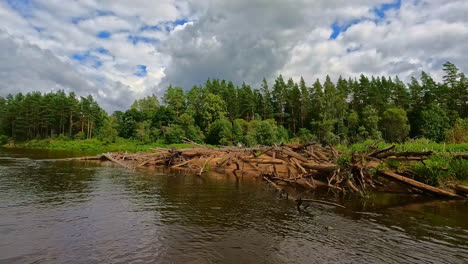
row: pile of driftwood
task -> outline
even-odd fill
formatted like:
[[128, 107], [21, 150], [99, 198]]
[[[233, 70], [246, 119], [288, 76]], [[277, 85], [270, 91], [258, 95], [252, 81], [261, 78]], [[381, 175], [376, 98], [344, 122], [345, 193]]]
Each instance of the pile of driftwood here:
[[[343, 154], [331, 147], [324, 147], [316, 143], [301, 144], [299, 145], [287, 144], [268, 147], [264, 146], [251, 148], [236, 147], [212, 148], [196, 144], [196, 148], [182, 149], [173, 149], [157, 148], [151, 149], [152, 153], [139, 153], [135, 154], [117, 153], [110, 153], [95, 157], [87, 157], [78, 159], [90, 159], [109, 160], [129, 169], [152, 166], [162, 166], [177, 169], [189, 170], [200, 176], [209, 170], [220, 170], [226, 173], [231, 173], [237, 177], [241, 177], [245, 175], [260, 177], [280, 191], [286, 186], [301, 186], [307, 188], [316, 188], [325, 187], [343, 193], [364, 193], [369, 189], [385, 188], [387, 180], [404, 184], [410, 191], [428, 194], [432, 196], [454, 199], [463, 199], [468, 193], [464, 186], [458, 186], [457, 189], [461, 195], [450, 191], [434, 187], [412, 179], [410, 174], [403, 175], [384, 166], [387, 161], [394, 160], [406, 163], [422, 162], [434, 153], [429, 151], [423, 152], [394, 152], [395, 146], [391, 146], [381, 149], [372, 146], [366, 151]], [[467, 153], [459, 153], [461, 158], [468, 158]], [[382, 176], [376, 179], [375, 175]]]

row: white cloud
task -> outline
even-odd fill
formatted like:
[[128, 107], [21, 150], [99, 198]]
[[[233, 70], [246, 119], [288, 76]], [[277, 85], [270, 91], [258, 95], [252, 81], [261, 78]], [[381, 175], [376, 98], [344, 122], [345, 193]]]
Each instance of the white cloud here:
[[[362, 73], [376, 75], [398, 75], [405, 79], [424, 70], [440, 79], [442, 63], [449, 59], [466, 72], [468, 63], [464, 58], [468, 51], [468, 2], [464, 0], [436, 0], [402, 1], [401, 8], [386, 10], [384, 18], [379, 18], [373, 10], [389, 0], [299, 0], [292, 2], [277, 0], [188, 0], [129, 1], [123, 0], [85, 0], [64, 2], [60, 0], [31, 0], [31, 5], [25, 7], [26, 15], [0, 1], [1, 35], [0, 49], [15, 53], [1, 54], [0, 73], [9, 82], [0, 89], [0, 96], [10, 92], [65, 88], [83, 93], [93, 93], [109, 109], [125, 108], [137, 97], [160, 92], [170, 83], [188, 88], [211, 77], [233, 80], [237, 83], [245, 81], [256, 84], [264, 77], [271, 79], [281, 73], [286, 77], [298, 78], [303, 75], [309, 83], [328, 74], [335, 78], [340, 75], [356, 76]], [[329, 40], [333, 23], [347, 29], [335, 39]], [[138, 64], [147, 66], [147, 76], [134, 76]], [[90, 56], [93, 61], [72, 59], [75, 54]], [[110, 33], [109, 38], [97, 38], [98, 33], [105, 31]]]

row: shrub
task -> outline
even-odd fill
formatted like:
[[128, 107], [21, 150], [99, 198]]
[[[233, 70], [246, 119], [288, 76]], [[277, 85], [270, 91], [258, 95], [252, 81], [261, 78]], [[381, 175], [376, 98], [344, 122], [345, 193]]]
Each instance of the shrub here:
[[0, 146], [2, 146], [8, 143], [8, 139], [9, 139], [8, 137], [4, 135], [0, 135]]
[[468, 143], [468, 118], [464, 118], [466, 119], [457, 119], [456, 123], [455, 124], [451, 129], [447, 131], [446, 136], [446, 141], [450, 143], [458, 143], [456, 144], [464, 143]]

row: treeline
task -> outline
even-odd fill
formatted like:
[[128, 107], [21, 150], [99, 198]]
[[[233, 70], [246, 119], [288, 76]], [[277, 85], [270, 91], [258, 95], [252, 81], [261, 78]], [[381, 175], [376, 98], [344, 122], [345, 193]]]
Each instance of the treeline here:
[[432, 77], [422, 71], [420, 78], [413, 77], [407, 85], [396, 77], [369, 77], [362, 75], [358, 78], [339, 78], [335, 83], [327, 76], [323, 82], [317, 80], [308, 86], [302, 77], [298, 83], [291, 79], [286, 80], [280, 75], [271, 85], [264, 79], [259, 87], [254, 88], [244, 83], [237, 88], [232, 82], [209, 78], [204, 85], [194, 87], [187, 91], [182, 88], [169, 86], [160, 102], [155, 95], [138, 100], [125, 112], [117, 111], [108, 117], [91, 97], [76, 99], [74, 94], [66, 95], [62, 92], [46, 94], [35, 93], [12, 96], [0, 100], [1, 124], [2, 132], [8, 136], [17, 139], [41, 138], [62, 135], [74, 138], [89, 138], [97, 136], [106, 141], [114, 141], [118, 137], [137, 139], [146, 143], [160, 141], [167, 143], [180, 143], [184, 137], [199, 142], [226, 145], [244, 144], [249, 146], [259, 144], [269, 145], [287, 141], [318, 141], [325, 144], [349, 144], [368, 139], [383, 139], [389, 142], [400, 142], [410, 138], [426, 138], [436, 141], [466, 142], [468, 126], [468, 79], [454, 64], [448, 62], [443, 65], [445, 74], [441, 83], [435, 82]]
[[26, 95], [19, 93], [15, 95], [9, 95], [5, 98], [0, 97], [0, 134], [6, 135], [16, 140], [25, 140], [37, 138], [46, 138], [55, 137], [60, 135], [78, 139], [92, 138], [96, 133], [102, 127], [103, 123], [108, 117], [104, 110], [95, 102], [92, 96], [77, 98], [74, 93], [67, 94], [63, 91], [58, 91], [45, 94], [38, 92], [27, 93]]

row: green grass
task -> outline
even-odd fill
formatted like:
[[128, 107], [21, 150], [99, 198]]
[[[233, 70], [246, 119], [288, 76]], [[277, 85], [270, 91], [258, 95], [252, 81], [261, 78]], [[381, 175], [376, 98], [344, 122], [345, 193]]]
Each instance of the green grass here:
[[[468, 143], [458, 144], [454, 144], [438, 143], [425, 139], [416, 139], [414, 140], [410, 140], [402, 144], [396, 144], [395, 143], [396, 147], [395, 151], [423, 151], [446, 152], [468, 152]], [[366, 140], [366, 141], [358, 143], [349, 146], [339, 145], [335, 147], [341, 151], [360, 151], [367, 150], [370, 146], [374, 144], [375, 140]], [[386, 143], [382, 141], [377, 144], [376, 147], [381, 148], [387, 147], [391, 145], [390, 143]]]
[[445, 185], [446, 183], [453, 182], [468, 183], [468, 160], [453, 158], [452, 156], [445, 154], [437, 154], [424, 161], [424, 163], [417, 163], [409, 169], [417, 173], [421, 179], [420, 179], [428, 184], [436, 186], [441, 185]]
[[192, 148], [193, 146], [189, 144], [164, 144], [160, 142], [150, 143], [145, 143], [138, 141], [119, 138], [115, 143], [105, 143], [102, 141], [95, 139], [78, 140], [56, 139], [32, 140], [25, 142], [17, 143], [14, 145], [10, 145], [7, 147], [14, 147], [34, 149], [63, 150], [78, 152], [94, 153], [115, 152], [125, 152], [134, 153], [143, 151], [149, 151], [150, 148], [160, 147], [165, 148], [170, 148], [174, 147], [178, 149], [187, 148]]

